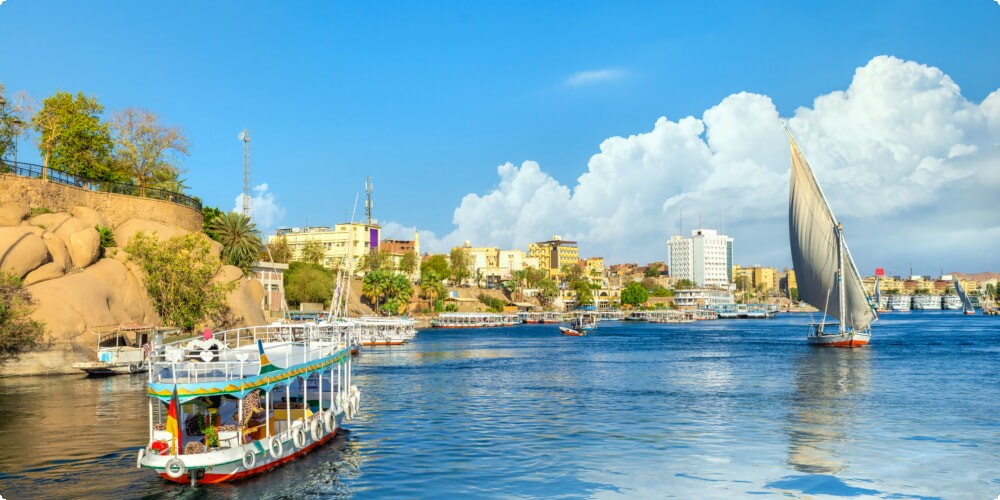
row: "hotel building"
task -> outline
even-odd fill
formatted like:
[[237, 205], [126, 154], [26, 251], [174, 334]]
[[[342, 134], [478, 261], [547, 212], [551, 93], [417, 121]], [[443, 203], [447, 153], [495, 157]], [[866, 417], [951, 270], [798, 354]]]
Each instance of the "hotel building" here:
[[733, 238], [723, 235], [719, 235], [716, 230], [704, 229], [694, 229], [690, 238], [686, 238], [679, 235], [674, 236], [668, 241], [671, 278], [672, 284], [682, 279], [688, 279], [700, 287], [710, 286], [727, 287], [733, 282]]

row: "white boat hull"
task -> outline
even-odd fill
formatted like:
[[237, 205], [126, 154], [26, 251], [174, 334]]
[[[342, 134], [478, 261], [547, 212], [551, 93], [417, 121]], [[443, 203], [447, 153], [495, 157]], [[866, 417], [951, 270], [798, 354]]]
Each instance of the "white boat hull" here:
[[871, 337], [870, 333], [856, 332], [847, 332], [842, 334], [838, 332], [830, 334], [825, 333], [820, 334], [814, 333], [808, 336], [809, 344], [826, 347], [860, 347], [868, 345]]

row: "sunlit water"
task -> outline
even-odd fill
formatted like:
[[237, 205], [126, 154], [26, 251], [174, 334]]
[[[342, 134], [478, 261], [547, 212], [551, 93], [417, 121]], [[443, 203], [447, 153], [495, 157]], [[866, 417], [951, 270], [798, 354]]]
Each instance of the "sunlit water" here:
[[70, 377], [0, 379], [0, 492], [6, 499], [99, 497], [262, 498], [454, 498], [511, 497], [534, 498], [726, 498], [759, 496], [994, 499], [1000, 492], [1000, 319], [951, 313], [885, 314], [868, 349], [818, 349], [805, 344], [808, 315], [784, 315], [775, 320], [713, 321], [678, 326], [604, 321], [592, 336], [562, 337], [554, 324], [478, 330], [426, 330], [407, 346], [365, 349], [356, 362], [356, 382], [363, 391], [362, 412], [337, 441], [305, 457], [256, 478], [226, 485], [190, 487], [170, 484], [134, 464], [147, 422], [143, 377], [96, 378]]

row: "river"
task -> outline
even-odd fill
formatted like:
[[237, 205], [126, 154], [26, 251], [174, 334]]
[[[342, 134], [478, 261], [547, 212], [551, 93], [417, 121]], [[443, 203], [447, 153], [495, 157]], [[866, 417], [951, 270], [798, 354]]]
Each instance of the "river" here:
[[9, 500], [24, 498], [512, 498], [733, 498], [757, 496], [911, 498], [993, 498], [1000, 494], [1000, 319], [949, 312], [886, 313], [876, 325], [870, 348], [854, 349], [811, 348], [804, 340], [810, 315], [782, 315], [773, 320], [725, 320], [674, 325], [603, 321], [591, 336], [562, 337], [555, 325], [525, 325], [501, 329], [423, 330], [410, 345], [364, 349], [355, 364], [355, 382], [362, 390], [362, 411], [336, 441], [307, 456], [258, 477], [232, 484], [191, 487], [171, 484], [135, 466], [136, 452], [145, 440], [147, 419], [143, 376], [0, 378], [0, 495]]

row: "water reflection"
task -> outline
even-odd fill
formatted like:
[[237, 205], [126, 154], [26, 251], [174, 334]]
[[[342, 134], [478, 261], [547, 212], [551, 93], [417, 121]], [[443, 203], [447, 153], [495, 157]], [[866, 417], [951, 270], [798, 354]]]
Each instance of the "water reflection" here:
[[787, 428], [789, 439], [788, 464], [795, 470], [812, 474], [835, 474], [845, 469], [848, 465], [842, 457], [842, 452], [848, 448], [854, 434], [862, 431], [857, 420], [858, 400], [866, 392], [869, 379], [870, 349], [811, 348], [796, 362], [795, 392], [791, 399]]

